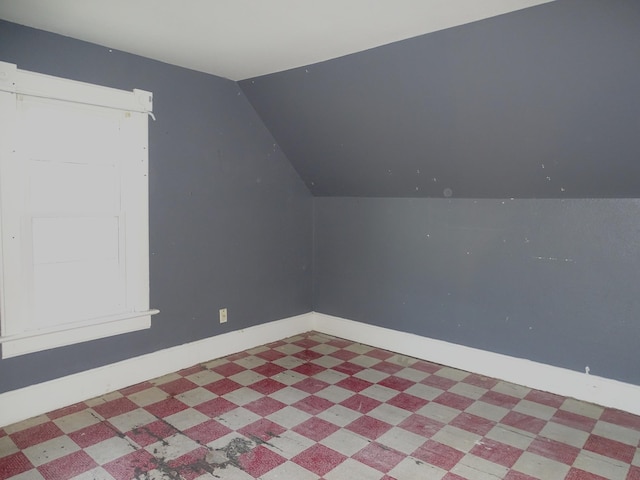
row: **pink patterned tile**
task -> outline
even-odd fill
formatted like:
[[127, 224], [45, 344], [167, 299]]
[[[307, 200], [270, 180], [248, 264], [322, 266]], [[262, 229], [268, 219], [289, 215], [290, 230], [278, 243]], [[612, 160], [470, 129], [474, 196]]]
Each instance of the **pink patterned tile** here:
[[265, 395], [269, 395], [287, 386], [271, 378], [266, 378], [250, 385], [249, 388]]
[[566, 475], [564, 480], [609, 480], [605, 477], [576, 468], [571, 468], [567, 475]]
[[[199, 388], [187, 376], [206, 370], [201, 364], [180, 371], [174, 380], [156, 386], [171, 396], [143, 409], [126, 397], [150, 388], [154, 382], [145, 382], [120, 390], [124, 397], [98, 404], [92, 409], [83, 402], [52, 412], [47, 416], [52, 420], [85, 411], [105, 418], [120, 417], [138, 408], [145, 416], [148, 424], [130, 430], [124, 437], [112, 424], [126, 425], [117, 419], [101, 422], [69, 433], [69, 439], [81, 448], [90, 448], [102, 443], [124, 451], [110, 455], [104, 469], [117, 480], [143, 479], [162, 462], [143, 448], [166, 439], [176, 451], [164, 465], [183, 480], [196, 480], [209, 470], [198, 467], [210, 450], [196, 444], [221, 446], [241, 434], [252, 441], [252, 450], [240, 456], [241, 471], [233, 467], [221, 472], [223, 478], [272, 478], [285, 472], [309, 470], [309, 478], [332, 477], [354, 469], [354, 465], [370, 475], [372, 468], [380, 472], [376, 479], [397, 480], [387, 473], [405, 461], [407, 453], [412, 452], [413, 461], [423, 462], [446, 471], [454, 468], [463, 457], [490, 462], [504, 471], [517, 465], [522, 452], [517, 446], [521, 446], [540, 460], [549, 459], [571, 467], [582, 450], [558, 441], [537, 436], [547, 424], [544, 420], [512, 410], [521, 401], [517, 397], [492, 390], [499, 380], [471, 373], [460, 382], [438, 375], [441, 365], [414, 359], [405, 367], [389, 361], [394, 353], [374, 348], [365, 353], [366, 347], [346, 351], [356, 343], [336, 338], [315, 337], [311, 333], [280, 341], [212, 363], [211, 370], [228, 377], [243, 372], [263, 379], [246, 388], [226, 377], [204, 387], [209, 391], [191, 399], [191, 404], [206, 400], [191, 411], [175, 397]], [[14, 442], [23, 447], [65, 436], [52, 421], [33, 426], [26, 422], [21, 432], [12, 426], [10, 437], [0, 428], [0, 448], [6, 448], [0, 463], [0, 480], [17, 474], [24, 478], [44, 476], [45, 480], [64, 480], [85, 472], [83, 478], [96, 469], [98, 460], [89, 450], [76, 452], [41, 465], [36, 470], [22, 452], [14, 453]], [[638, 450], [628, 443], [633, 436], [627, 431], [626, 443], [593, 434], [588, 437], [583, 450], [625, 463], [637, 462]], [[550, 421], [591, 433], [597, 420], [559, 409]], [[605, 408], [599, 420], [640, 431], [640, 417]], [[567, 399], [549, 393], [532, 390], [523, 399], [558, 410]], [[251, 396], [241, 408], [222, 396], [242, 388]], [[565, 480], [603, 480], [600, 476], [572, 467]], [[147, 411], [160, 418], [180, 411], [178, 421], [187, 426], [178, 436], [176, 428], [160, 419], [155, 420]], [[277, 381], [287, 368], [302, 380], [288, 387]], [[235, 360], [246, 359], [250, 355], [267, 361], [249, 371]], [[534, 480], [534, 476], [510, 469], [504, 476], [504, 480]], [[626, 480], [640, 480], [640, 466], [630, 466]], [[306, 443], [284, 453], [290, 436]], [[440, 480], [464, 480], [449, 470]], [[494, 430], [498, 416], [502, 409], [510, 410], [499, 423], [502, 428]], [[459, 442], [452, 438], [455, 429], [444, 428], [447, 424], [461, 429]], [[332, 375], [334, 386], [313, 376]], [[454, 412], [478, 406], [477, 415]], [[292, 457], [298, 470], [287, 469], [286, 458]], [[473, 391], [482, 396], [477, 400], [466, 397], [464, 391]], [[356, 442], [354, 448], [340, 449], [350, 438]], [[285, 388], [291, 393], [290, 406], [280, 390]], [[407, 378], [420, 378], [425, 374], [430, 374], [417, 384]], [[143, 449], [131, 452], [128, 442]], [[192, 422], [185, 416], [190, 412], [196, 415]], [[371, 364], [368, 377], [364, 360]], [[223, 414], [229, 425], [217, 420]], [[350, 455], [349, 461], [331, 474]], [[529, 439], [518, 439], [518, 431]], [[395, 376], [400, 370], [408, 375]], [[449, 390], [458, 384], [462, 389]]]
[[392, 375], [405, 368], [400, 365], [384, 361], [382, 361], [372, 366], [371, 368], [378, 371]]
[[580, 452], [580, 449], [557, 441], [541, 437], [538, 437], [528, 446], [527, 451], [562, 463], [571, 466]]
[[488, 390], [492, 388], [500, 382], [495, 379], [472, 373], [462, 380], [462, 382], [483, 388]]
[[292, 369], [294, 371], [303, 375], [312, 376], [324, 371], [327, 368], [311, 363], [305, 363]]
[[144, 409], [153, 415], [160, 418], [164, 418], [179, 412], [188, 408], [188, 406], [176, 399], [172, 397], [166, 399], [156, 403], [144, 407]]
[[558, 408], [565, 402], [565, 398], [557, 395], [545, 392], [535, 390], [531, 390], [523, 399], [546, 405], [554, 408]]
[[500, 423], [520, 429], [537, 435], [545, 426], [546, 422], [538, 418], [517, 412], [512, 411], [500, 420]]
[[229, 362], [213, 367], [211, 370], [225, 377], [229, 377], [244, 371], [246, 369], [238, 364], [233, 362]]
[[239, 352], [226, 356], [225, 359], [231, 362], [245, 358], [249, 356], [248, 352], [243, 351]]
[[535, 477], [533, 477], [523, 473], [514, 470], [510, 470], [506, 475], [503, 480], [539, 480]]
[[293, 354], [293, 356], [300, 359], [305, 361], [306, 363], [319, 358], [323, 355], [319, 353], [312, 350], [303, 350]]
[[339, 338], [333, 338], [326, 344], [337, 348], [344, 348], [349, 346], [353, 344], [351, 341]]
[[365, 414], [377, 407], [381, 404], [381, 402], [370, 397], [359, 394], [355, 394], [339, 403], [341, 405], [357, 412]]
[[610, 408], [606, 408], [601, 415], [600, 420], [615, 424], [621, 426], [629, 428], [640, 431], [640, 416], [633, 415], [633, 414]]
[[232, 430], [226, 426], [213, 419], [211, 419], [188, 429], [183, 432], [185, 435], [193, 440], [202, 444], [207, 444], [232, 432]]
[[286, 429], [279, 425], [267, 419], [263, 418], [244, 427], [237, 431], [248, 438], [254, 439], [258, 439], [261, 441], [268, 442], [271, 438], [276, 437], [286, 431]]
[[183, 369], [177, 372], [180, 375], [184, 377], [206, 370], [206, 368], [201, 365], [194, 365], [194, 366]]
[[209, 449], [202, 447], [187, 453], [166, 463], [166, 464], [171, 470], [166, 474], [163, 477], [173, 478], [181, 480], [193, 480], [205, 474], [210, 472], [211, 468], [206, 462], [206, 456], [209, 452]]
[[185, 378], [181, 378], [164, 384], [158, 385], [158, 388], [162, 390], [171, 396], [175, 396], [198, 387], [199, 386]]
[[61, 429], [54, 422], [46, 422], [8, 435], [18, 448], [23, 449], [58, 437], [64, 435]]
[[302, 467], [317, 475], [322, 476], [332, 470], [347, 459], [347, 457], [331, 449], [320, 444], [315, 444], [294, 457], [292, 461]]
[[86, 448], [118, 435], [118, 433], [116, 429], [106, 422], [101, 422], [81, 429], [68, 434], [68, 435], [76, 444], [82, 448]]
[[66, 480], [92, 469], [98, 466], [94, 460], [84, 451], [80, 450], [42, 465], [38, 469], [45, 479]]
[[316, 417], [312, 417], [306, 421], [296, 426], [292, 430], [299, 434], [318, 442], [340, 429], [339, 427], [331, 423]]
[[429, 373], [434, 373], [440, 370], [442, 367], [441, 365], [437, 365], [430, 362], [419, 360], [408, 367], [424, 372]]
[[395, 354], [389, 351], [380, 349], [374, 349], [365, 353], [366, 356], [372, 357], [381, 360], [386, 360], [389, 358], [393, 357]]
[[413, 414], [398, 425], [400, 427], [404, 429], [428, 439], [430, 438], [443, 428], [445, 424], [424, 416], [417, 414]]
[[483, 395], [480, 400], [490, 404], [508, 409], [514, 408], [522, 399], [515, 397], [498, 392], [490, 390]]
[[300, 400], [292, 405], [292, 406], [296, 408], [312, 415], [316, 415], [321, 412], [328, 409], [335, 404], [325, 399], [314, 395], [309, 396]]
[[137, 405], [129, 399], [125, 397], [121, 397], [111, 401], [96, 405], [92, 407], [94, 411], [106, 419], [126, 413], [137, 409], [139, 405]]
[[476, 445], [471, 449], [470, 453], [493, 463], [504, 466], [509, 468], [513, 466], [522, 454], [523, 450], [517, 448], [485, 437], [481, 442]]
[[307, 378], [303, 380], [292, 385], [294, 387], [305, 392], [312, 394], [316, 393], [321, 390], [322, 390], [330, 385], [323, 381], [313, 378]]
[[408, 411], [415, 412], [430, 402], [427, 400], [404, 392], [397, 395], [385, 403]]
[[433, 387], [443, 390], [448, 390], [458, 383], [453, 380], [443, 377], [436, 375], [431, 375], [420, 382], [422, 384]]
[[266, 396], [244, 405], [244, 408], [253, 412], [263, 417], [267, 416], [281, 409], [286, 407], [286, 404], [272, 398]]
[[293, 342], [293, 344], [306, 349], [309, 349], [318, 345], [320, 343], [316, 341], [309, 338], [304, 338], [304, 339]]
[[286, 356], [285, 354], [278, 351], [274, 349], [270, 349], [263, 352], [256, 353], [255, 356], [259, 357], [265, 360], [272, 362]]
[[33, 469], [34, 467], [24, 454], [21, 452], [16, 452], [16, 453], [0, 458], [0, 480], [5, 480], [17, 475]]
[[[53, 420], [75, 413], [85, 410], [88, 408], [86, 404], [82, 402], [53, 411], [47, 414], [47, 417], [52, 420]], [[2, 436], [0, 433], [0, 437]]]
[[340, 359], [346, 361], [348, 361], [352, 359], [357, 356], [358, 356], [358, 354], [349, 350], [348, 350], [341, 349], [336, 351], [329, 354], [329, 356]]
[[451, 425], [478, 435], [484, 436], [495, 426], [495, 422], [478, 416], [463, 412], [451, 421], [450, 424]]
[[474, 400], [468, 398], [454, 393], [448, 392], [444, 392], [444, 393], [435, 398], [433, 402], [461, 411], [464, 410], [474, 403]]
[[595, 426], [597, 420], [581, 415], [563, 410], [558, 410], [551, 419], [551, 421], [556, 422], [569, 427], [584, 431], [588, 433], [592, 431]]
[[387, 473], [405, 458], [405, 455], [391, 448], [373, 442], [351, 457], [352, 458], [382, 473]]
[[255, 478], [259, 478], [280, 465], [286, 462], [286, 459], [269, 449], [264, 447], [262, 444], [247, 453], [240, 455], [239, 462], [245, 472]]
[[457, 475], [450, 472], [449, 472], [440, 480], [468, 480], [463, 477]]
[[632, 461], [636, 452], [636, 448], [621, 442], [596, 435], [591, 434], [583, 447], [583, 449], [630, 464]]
[[208, 390], [217, 395], [221, 396], [236, 390], [243, 386], [227, 378], [226, 378], [215, 381], [203, 387]]
[[194, 408], [204, 414], [211, 418], [215, 418], [238, 407], [234, 404], [223, 398], [219, 397], [202, 403]]
[[428, 440], [411, 454], [413, 457], [447, 471], [453, 468], [465, 455], [465, 454], [451, 447], [432, 440]]
[[286, 369], [272, 362], [268, 362], [264, 364], [252, 369], [255, 372], [266, 377], [272, 377], [281, 373]]
[[392, 425], [372, 417], [365, 415], [363, 415], [346, 426], [345, 428], [362, 436], [369, 439], [374, 440], [381, 436], [390, 429]]
[[626, 478], [626, 480], [640, 480], [640, 467], [639, 467], [632, 465], [630, 468]]
[[390, 376], [377, 383], [380, 385], [396, 390], [400, 391], [404, 391], [417, 383], [410, 380], [403, 378], [394, 376]]
[[332, 369], [341, 373], [352, 376], [361, 371], [365, 369], [365, 368], [359, 365], [354, 364], [350, 362], [342, 362], [344, 363], [332, 367]]
[[143, 474], [155, 468], [156, 464], [156, 459], [144, 449], [139, 449], [104, 465], [102, 467], [117, 480], [130, 480], [134, 478], [141, 478]]
[[342, 380], [336, 384], [337, 386], [353, 392], [359, 392], [373, 385], [372, 383], [362, 379], [355, 377], [349, 377]]
[[158, 420], [149, 424], [135, 428], [132, 430], [126, 433], [126, 436], [132, 440], [137, 444], [144, 447], [166, 438], [178, 432], [173, 426], [162, 420]]
[[154, 386], [151, 382], [145, 381], [126, 388], [120, 390], [120, 393], [125, 397], [141, 391], [145, 390]]

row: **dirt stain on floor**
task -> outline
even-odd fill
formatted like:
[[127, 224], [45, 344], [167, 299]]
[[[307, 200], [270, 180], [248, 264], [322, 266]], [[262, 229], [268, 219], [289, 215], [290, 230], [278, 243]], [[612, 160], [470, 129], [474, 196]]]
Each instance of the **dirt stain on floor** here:
[[[209, 451], [200, 458], [186, 464], [173, 466], [162, 457], [155, 457], [152, 461], [154, 468], [153, 470], [159, 473], [161, 477], [141, 469], [136, 469], [135, 474], [135, 480], [158, 480], [162, 479], [171, 480], [183, 480], [182, 474], [201, 474], [208, 473], [217, 478], [220, 477], [214, 473], [218, 470], [233, 467], [244, 470], [239, 460], [241, 455], [251, 452], [259, 443], [243, 438], [238, 437], [231, 440], [228, 444], [223, 447], [215, 449], [208, 447]], [[260, 444], [267, 443], [261, 440]]]

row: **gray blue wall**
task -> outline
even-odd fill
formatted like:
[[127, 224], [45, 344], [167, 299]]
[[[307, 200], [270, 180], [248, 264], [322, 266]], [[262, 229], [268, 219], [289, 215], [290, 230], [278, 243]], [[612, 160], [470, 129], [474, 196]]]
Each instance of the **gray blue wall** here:
[[[302, 68], [239, 82], [281, 147], [314, 194], [314, 310], [377, 325], [582, 371], [588, 365], [595, 374], [639, 384], [640, 304], [640, 201], [640, 141], [640, 2], [633, 0], [559, 0], [551, 3]], [[443, 199], [445, 188], [451, 189], [452, 198]]]
[[315, 198], [315, 230], [314, 309], [319, 312], [580, 371], [589, 366], [593, 374], [639, 384], [640, 304], [639, 286], [640, 264], [640, 199], [505, 200], [481, 199]]
[[[154, 111], [157, 121], [149, 123], [150, 171], [150, 275], [151, 305], [162, 312], [153, 317], [152, 329], [0, 361], [0, 392], [6, 391], [213, 335], [311, 311], [312, 197], [235, 82], [157, 62], [90, 44], [0, 21], [0, 60], [15, 63], [22, 69], [128, 90], [138, 88], [154, 92]], [[218, 310], [221, 306], [229, 308], [229, 322], [223, 326], [218, 323]]]

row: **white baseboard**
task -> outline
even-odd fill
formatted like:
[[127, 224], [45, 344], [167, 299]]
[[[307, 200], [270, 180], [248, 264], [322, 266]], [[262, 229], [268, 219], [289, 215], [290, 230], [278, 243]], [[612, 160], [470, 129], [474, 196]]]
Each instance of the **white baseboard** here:
[[309, 331], [312, 327], [312, 314], [309, 313], [231, 332], [147, 354], [104, 366], [0, 394], [0, 427], [5, 426], [60, 408], [195, 365], [207, 361]]
[[319, 313], [313, 312], [275, 321], [151, 353], [112, 364], [0, 394], [0, 428], [35, 416], [204, 362], [312, 330], [343, 338], [406, 355], [553, 393], [640, 415], [640, 386], [630, 384], [531, 361], [477, 349]]
[[407, 333], [318, 313], [313, 313], [314, 330], [440, 364], [502, 380], [532, 388], [640, 415], [640, 386], [518, 358], [464, 346]]

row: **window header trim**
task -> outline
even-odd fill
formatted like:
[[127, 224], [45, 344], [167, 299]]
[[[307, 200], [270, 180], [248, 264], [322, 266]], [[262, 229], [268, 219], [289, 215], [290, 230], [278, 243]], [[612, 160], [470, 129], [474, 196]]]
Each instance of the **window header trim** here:
[[5, 62], [0, 62], [0, 91], [21, 95], [25, 95], [103, 107], [151, 114], [153, 110], [153, 96], [151, 92], [139, 89], [127, 91], [46, 75], [18, 69], [17, 65]]

